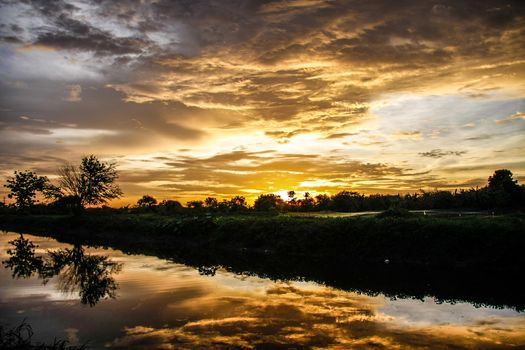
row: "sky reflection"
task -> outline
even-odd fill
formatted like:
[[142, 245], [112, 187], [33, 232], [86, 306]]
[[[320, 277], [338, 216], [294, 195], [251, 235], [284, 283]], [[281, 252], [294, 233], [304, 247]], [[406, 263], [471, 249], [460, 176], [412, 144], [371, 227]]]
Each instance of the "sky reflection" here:
[[[390, 300], [382, 296], [373, 297], [347, 292], [309, 282], [277, 282], [250, 276], [240, 276], [219, 269], [214, 276], [204, 276], [192, 268], [153, 257], [124, 255], [121, 251], [87, 248], [86, 253], [108, 255], [111, 260], [123, 264], [121, 273], [114, 276], [118, 286], [116, 299], [102, 300], [92, 308], [81, 304], [76, 295], [59, 293], [58, 282], [55, 277], [45, 286], [37, 278], [12, 280], [10, 271], [4, 267], [0, 271], [0, 323], [13, 325], [26, 318], [35, 331], [35, 340], [51, 340], [55, 337], [67, 338], [74, 343], [88, 342], [91, 348], [175, 349], [216, 348], [288, 348], [303, 349], [316, 348], [349, 349], [387, 348], [422, 349], [430, 346], [434, 349], [465, 348], [490, 349], [518, 347], [525, 343], [525, 315], [509, 309], [476, 308], [468, 303], [438, 304], [429, 297], [422, 301], [405, 299]], [[25, 235], [39, 246], [38, 254], [50, 249], [69, 247], [50, 239]], [[5, 260], [9, 241], [19, 236], [10, 232], [0, 235], [0, 259]]]

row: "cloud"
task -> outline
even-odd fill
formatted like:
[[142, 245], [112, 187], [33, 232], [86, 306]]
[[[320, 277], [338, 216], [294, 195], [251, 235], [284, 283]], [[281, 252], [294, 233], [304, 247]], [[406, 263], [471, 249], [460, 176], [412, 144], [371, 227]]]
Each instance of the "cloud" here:
[[422, 138], [422, 134], [420, 131], [414, 130], [416, 131], [401, 131], [396, 133], [392, 135], [394, 139], [401, 140], [405, 139], [412, 140], [421, 140]]
[[[245, 154], [239, 162], [256, 163], [261, 181], [248, 180], [240, 175], [249, 169], [213, 165], [223, 173], [225, 181], [245, 191], [268, 191], [278, 187], [291, 187], [301, 183], [316, 184], [319, 191], [337, 188], [338, 184], [354, 185], [366, 191], [382, 191], [389, 186], [407, 190], [417, 185], [386, 177], [352, 182], [346, 177], [327, 175], [325, 168], [339, 169], [344, 163], [351, 172], [366, 164], [384, 164], [410, 174], [409, 168], [427, 172], [419, 156], [435, 158], [442, 145], [434, 142], [494, 141], [493, 132], [483, 121], [484, 116], [497, 115], [497, 124], [513, 128], [523, 112], [503, 117], [521, 109], [525, 68], [523, 39], [525, 32], [524, 3], [517, 1], [445, 1], [435, 2], [407, 1], [392, 3], [373, 1], [255, 1], [227, 2], [205, 1], [175, 2], [166, 0], [150, 1], [6, 1], [0, 2], [0, 153], [7, 149], [34, 155], [40, 152], [54, 152], [60, 157], [74, 158], [86, 152], [101, 152], [104, 156], [162, 154], [183, 148], [191, 149], [188, 156], [205, 161], [214, 152], [222, 154], [242, 145], [246, 152], [277, 148], [272, 162]], [[174, 188], [203, 192], [194, 183], [216, 184], [215, 172], [190, 164], [183, 183], [170, 177]], [[57, 136], [56, 129], [100, 130], [92, 138], [66, 139]], [[383, 107], [396, 107], [397, 102], [385, 96], [422, 96], [388, 112]], [[277, 171], [280, 165], [284, 170], [276, 181], [262, 171]], [[457, 131], [463, 125], [476, 125], [476, 134]], [[18, 119], [20, 115], [54, 122], [46, 124]], [[470, 106], [455, 98], [440, 100], [434, 96], [468, 97]], [[437, 175], [418, 179], [430, 185], [444, 174]], [[310, 160], [283, 155], [303, 152], [310, 155]], [[213, 189], [216, 193], [231, 194], [233, 186]], [[334, 142], [352, 137], [333, 153]], [[326, 163], [324, 169], [310, 162], [312, 158]], [[510, 110], [502, 101], [513, 98], [515, 102]], [[469, 155], [485, 154], [483, 149], [469, 150]], [[521, 141], [509, 137], [506, 142], [514, 146]], [[316, 170], [325, 175], [306, 176]], [[367, 135], [359, 130], [375, 130]]]
[[525, 120], [525, 113], [523, 112], [517, 112], [505, 118], [496, 120], [495, 122], [498, 124], [504, 124], [515, 121], [516, 120]]
[[467, 153], [466, 151], [444, 151], [440, 149], [433, 149], [433, 150], [426, 152], [422, 152], [418, 153], [419, 155], [423, 157], [436, 158], [442, 158], [450, 155], [455, 156], [460, 156]]
[[[63, 2], [52, 5], [34, 1], [33, 7], [51, 25], [37, 29], [31, 44], [69, 51], [93, 53], [97, 56], [114, 56], [113, 62], [124, 60], [135, 71], [149, 73], [128, 76], [123, 81], [110, 85], [128, 95], [128, 99], [142, 102], [160, 99], [182, 102], [186, 105], [207, 109], [226, 109], [240, 111], [258, 118], [278, 120], [309, 120], [312, 124], [316, 118], [328, 115], [352, 121], [367, 111], [366, 104], [373, 94], [396, 87], [405, 89], [422, 83], [414, 80], [416, 76], [435, 75], [455, 58], [464, 59], [488, 54], [477, 35], [497, 39], [501, 34], [494, 26], [504, 26], [510, 33], [501, 44], [500, 56], [511, 54], [503, 48], [517, 44], [518, 35], [509, 29], [520, 28], [519, 4], [501, 8], [497, 16], [486, 11], [490, 4], [484, 6], [471, 2], [460, 4], [446, 2], [438, 6], [408, 2], [396, 7], [385, 4], [351, 2], [344, 4], [321, 1], [314, 5], [275, 2], [270, 4], [247, 2], [243, 6], [225, 5], [198, 1], [186, 4], [159, 1], [151, 4], [111, 4], [104, 1], [96, 6], [89, 3], [81, 9]], [[475, 19], [469, 29], [462, 20], [462, 16]], [[353, 103], [363, 103], [365, 108], [347, 108]], [[444, 29], [455, 28], [453, 37]], [[340, 71], [348, 71], [348, 75], [339, 75]], [[452, 73], [454, 66], [445, 69]]]
[[67, 86], [68, 90], [68, 95], [64, 98], [66, 101], [73, 102], [78, 102], [82, 100], [81, 95], [82, 91], [82, 87], [81, 86], [77, 84], [78, 85], [69, 85]]
[[81, 30], [82, 34], [60, 31], [42, 34], [33, 42], [33, 46], [44, 47], [62, 50], [76, 50], [88, 52], [93, 52], [98, 56], [114, 55], [138, 54], [148, 47], [148, 42], [140, 38], [116, 38], [102, 31], [90, 28], [76, 28], [77, 32]]
[[[467, 319], [457, 324], [446, 305], [439, 305], [438, 309], [428, 300], [417, 305], [420, 315], [414, 309], [413, 302], [405, 300], [391, 301], [382, 305], [375, 299], [335, 290], [312, 288], [291, 283], [279, 283], [267, 287], [256, 295], [245, 292], [242, 296], [230, 295], [217, 298], [190, 298], [191, 305], [207, 303], [215, 313], [212, 318], [193, 310], [193, 317], [182, 322], [176, 322], [171, 326], [158, 327], [139, 325], [124, 328], [122, 334], [106, 345], [117, 348], [144, 347], [188, 349], [219, 347], [245, 349], [269, 347], [269, 344], [284, 344], [292, 348], [332, 348], [337, 349], [350, 348], [354, 349], [385, 348], [415, 348], [429, 344], [435, 349], [446, 349], [452, 345], [466, 347], [488, 347], [509, 338], [518, 343], [523, 337], [520, 333], [524, 322], [516, 316], [493, 317], [489, 323], [485, 321], [483, 312], [473, 313], [468, 309], [464, 310]], [[174, 306], [180, 315], [188, 314], [188, 302]], [[516, 331], [504, 328], [505, 324], [512, 324]], [[427, 317], [429, 313], [438, 316], [431, 320]], [[479, 332], [483, 337], [472, 336], [473, 332]]]
[[[273, 150], [267, 150], [255, 152], [239, 150], [230, 152], [221, 153], [208, 157], [196, 157], [188, 155], [177, 155], [155, 158], [155, 162], [163, 165], [159, 168], [148, 170], [137, 170], [123, 171], [120, 180], [125, 188], [127, 184], [139, 184], [158, 196], [165, 197], [174, 192], [179, 200], [212, 195], [225, 198], [244, 192], [251, 201], [260, 193], [278, 192], [284, 190], [309, 191], [313, 193], [330, 193], [357, 188], [368, 193], [396, 193], [400, 190], [406, 191], [417, 190], [423, 187], [434, 188], [436, 183], [443, 183], [441, 178], [430, 175], [428, 171], [418, 173], [408, 169], [380, 163], [368, 163], [342, 159], [338, 156], [306, 154], [287, 154]], [[125, 166], [127, 161], [123, 160]]]
[[494, 137], [494, 135], [490, 134], [480, 134], [480, 135], [469, 137], [464, 140], [471, 141], [479, 141], [486, 140], [490, 139]]
[[333, 133], [335, 134], [330, 134], [325, 137], [325, 139], [334, 139], [345, 138], [349, 136], [354, 136], [358, 134], [356, 133]]

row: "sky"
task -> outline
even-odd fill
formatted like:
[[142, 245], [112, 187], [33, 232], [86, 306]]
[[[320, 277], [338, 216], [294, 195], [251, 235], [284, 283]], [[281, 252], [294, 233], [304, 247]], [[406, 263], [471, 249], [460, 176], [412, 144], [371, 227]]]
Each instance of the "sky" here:
[[[161, 199], [187, 200], [211, 196], [225, 198], [241, 194], [250, 200], [262, 193], [284, 194], [289, 190], [316, 195], [347, 190], [365, 193], [398, 193], [483, 186], [494, 170], [507, 167], [522, 184], [525, 180], [525, 2], [521, 1], [315, 1], [248, 1], [88, 0], [82, 1], [0, 0], [0, 177], [2, 182], [16, 170], [30, 169], [55, 181], [57, 168], [66, 162], [78, 163], [82, 156], [94, 154], [105, 161], [117, 161], [124, 197], [113, 204], [133, 203], [145, 193]], [[8, 194], [2, 186], [0, 196]]]

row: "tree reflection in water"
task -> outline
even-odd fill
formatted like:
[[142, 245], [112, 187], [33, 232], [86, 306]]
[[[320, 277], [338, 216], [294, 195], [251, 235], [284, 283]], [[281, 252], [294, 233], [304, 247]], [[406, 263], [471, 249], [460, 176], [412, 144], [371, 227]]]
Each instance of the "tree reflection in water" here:
[[76, 245], [71, 249], [67, 248], [54, 251], [48, 251], [45, 257], [38, 256], [34, 253], [37, 246], [21, 235], [18, 239], [8, 242], [15, 247], [6, 251], [11, 257], [3, 262], [4, 266], [11, 269], [13, 278], [28, 278], [35, 275], [42, 279], [44, 284], [57, 275], [59, 290], [66, 293], [72, 293], [78, 291], [81, 303], [93, 306], [102, 298], [115, 298], [118, 286], [112, 276], [121, 270], [123, 265], [112, 261], [106, 256], [86, 254], [83, 247]]

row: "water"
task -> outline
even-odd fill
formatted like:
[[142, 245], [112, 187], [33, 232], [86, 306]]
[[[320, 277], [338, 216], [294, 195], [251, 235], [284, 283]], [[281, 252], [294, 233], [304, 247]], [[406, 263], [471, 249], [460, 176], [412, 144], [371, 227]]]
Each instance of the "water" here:
[[[432, 298], [391, 300], [383, 295], [370, 296], [342, 290], [311, 282], [277, 281], [229, 272], [220, 268], [216, 271], [195, 268], [150, 256], [125, 254], [117, 250], [74, 246], [43, 237], [23, 235], [37, 246], [36, 256], [48, 257], [45, 267], [40, 266], [41, 277], [35, 269], [21, 270], [23, 258], [15, 264], [19, 278], [12, 278], [14, 269], [4, 266], [0, 268], [0, 323], [8, 328], [18, 325], [25, 319], [33, 328], [35, 341], [52, 342], [55, 337], [68, 340], [73, 344], [88, 344], [88, 348], [162, 349], [231, 348], [264, 349], [283, 348], [292, 349], [327, 348], [336, 349], [403, 348], [418, 349], [471, 349], [525, 348], [525, 314], [509, 308], [476, 307], [468, 303], [440, 303]], [[0, 260], [9, 262], [9, 242], [20, 236], [14, 233], [2, 233], [0, 237]], [[48, 251], [54, 251], [59, 263], [51, 264]]]

